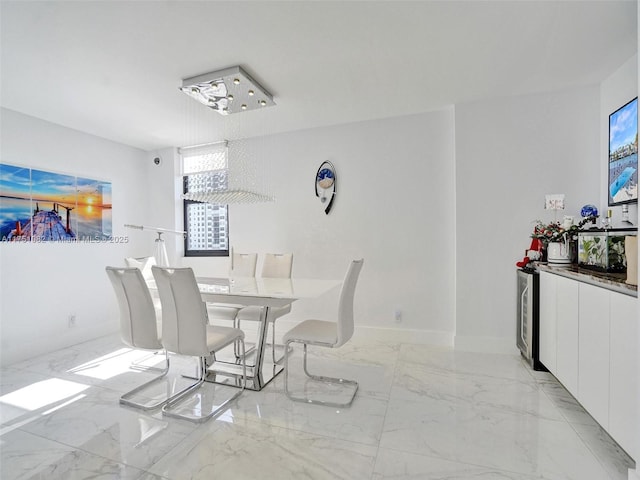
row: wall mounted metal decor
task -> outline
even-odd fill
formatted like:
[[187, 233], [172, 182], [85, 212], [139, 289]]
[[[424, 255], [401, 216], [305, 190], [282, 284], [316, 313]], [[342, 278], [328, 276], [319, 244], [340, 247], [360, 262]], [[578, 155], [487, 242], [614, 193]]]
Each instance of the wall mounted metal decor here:
[[329, 214], [333, 205], [336, 193], [336, 172], [335, 168], [331, 162], [325, 161], [320, 166], [316, 174], [315, 183], [315, 195], [320, 198], [320, 200], [324, 205], [326, 202], [325, 214]]

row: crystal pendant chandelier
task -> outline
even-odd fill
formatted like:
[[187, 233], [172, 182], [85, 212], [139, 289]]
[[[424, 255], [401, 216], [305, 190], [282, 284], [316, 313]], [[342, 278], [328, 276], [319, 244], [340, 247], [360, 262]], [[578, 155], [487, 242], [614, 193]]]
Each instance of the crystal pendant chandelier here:
[[[221, 142], [201, 144], [194, 142], [190, 146], [179, 148], [183, 161], [183, 175], [186, 180], [182, 197], [187, 200], [216, 204], [251, 203], [274, 201], [273, 197], [268, 193], [270, 170], [262, 159], [263, 153], [255, 138], [251, 139], [244, 138], [236, 131], [243, 120], [244, 116], [232, 116], [224, 120], [223, 129], [230, 137], [240, 139]], [[273, 97], [242, 68], [238, 66], [184, 79], [180, 91], [224, 116], [250, 110], [261, 110], [266, 107], [274, 105]], [[201, 138], [210, 124], [202, 117], [199, 111], [194, 110], [187, 113], [187, 123], [195, 122], [187, 128]], [[264, 121], [264, 115], [254, 111], [254, 120], [262, 116]]]

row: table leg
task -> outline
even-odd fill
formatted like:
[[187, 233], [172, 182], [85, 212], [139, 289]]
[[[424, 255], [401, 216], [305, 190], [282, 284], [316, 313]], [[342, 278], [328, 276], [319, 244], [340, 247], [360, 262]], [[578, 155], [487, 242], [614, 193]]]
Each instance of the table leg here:
[[[268, 306], [262, 306], [261, 311], [255, 348], [255, 361], [253, 366], [247, 366], [248, 376], [246, 388], [250, 390], [259, 391], [264, 387], [283, 370], [283, 366], [271, 362], [271, 358], [265, 361], [265, 349], [267, 341], [269, 308]], [[239, 369], [238, 361], [234, 353], [234, 360], [228, 361], [217, 359], [212, 363], [210, 372], [207, 376], [207, 381], [229, 385], [240, 386], [237, 380], [239, 377]], [[236, 382], [229, 383], [229, 378], [235, 378]]]
[[254, 370], [254, 377], [253, 379], [256, 390], [261, 390], [264, 386], [264, 381], [262, 373], [262, 368], [264, 361], [264, 352], [268, 327], [267, 321], [269, 312], [269, 306], [264, 306], [261, 311], [256, 349], [256, 360]]

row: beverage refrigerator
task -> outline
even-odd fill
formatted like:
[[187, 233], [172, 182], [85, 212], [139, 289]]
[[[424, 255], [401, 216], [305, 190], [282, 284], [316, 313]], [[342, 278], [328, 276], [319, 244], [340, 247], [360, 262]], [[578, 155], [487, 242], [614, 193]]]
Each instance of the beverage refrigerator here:
[[517, 270], [517, 334], [516, 343], [522, 355], [534, 370], [543, 371], [548, 370], [539, 362], [539, 275], [534, 269], [529, 268]]

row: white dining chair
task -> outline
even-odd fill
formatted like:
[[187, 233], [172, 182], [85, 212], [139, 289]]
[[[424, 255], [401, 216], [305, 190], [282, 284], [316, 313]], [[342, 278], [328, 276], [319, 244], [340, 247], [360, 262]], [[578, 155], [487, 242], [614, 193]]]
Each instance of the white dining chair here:
[[141, 272], [146, 282], [148, 283], [153, 280], [153, 277], [151, 269], [152, 266], [156, 265], [155, 257], [151, 256], [152, 257], [125, 257], [125, 263], [127, 267], [134, 268], [138, 268]]
[[[310, 374], [307, 367], [307, 349], [308, 345], [332, 348], [337, 348], [343, 345], [352, 337], [354, 330], [354, 313], [353, 315], [355, 289], [364, 259], [352, 261], [345, 277], [339, 299], [337, 322], [311, 319], [302, 322], [287, 332], [283, 337], [285, 345], [285, 361], [284, 384], [285, 394], [292, 400], [307, 403], [315, 403], [339, 408], [351, 406], [358, 389], [358, 382], [351, 380]], [[352, 392], [347, 402], [340, 403], [311, 398], [307, 396], [303, 397], [293, 395], [289, 389], [289, 371], [290, 343], [303, 343], [303, 369], [306, 376], [315, 381], [333, 385], [347, 386]]]
[[[264, 257], [261, 275], [262, 278], [267, 278], [290, 279], [292, 273], [293, 253], [279, 254], [267, 253]], [[270, 308], [266, 327], [270, 324], [272, 329], [272, 339], [271, 346], [273, 363], [279, 363], [284, 357], [284, 355], [278, 359], [275, 358], [276, 342], [275, 320], [291, 312], [291, 304], [282, 307]], [[259, 322], [261, 318], [262, 307], [254, 306], [249, 306], [239, 310], [236, 317], [237, 321], [236, 325], [239, 329], [242, 321], [250, 321]], [[284, 348], [284, 344], [279, 346]]]
[[[257, 261], [257, 253], [235, 253], [232, 248], [230, 256], [229, 278], [246, 277], [255, 277]], [[233, 322], [234, 326], [236, 317], [243, 305], [207, 303], [208, 316], [211, 322], [218, 320]]]
[[255, 277], [257, 262], [258, 253], [235, 253], [232, 248], [231, 253], [230, 276], [233, 277]]
[[[244, 335], [240, 329], [229, 327], [208, 325], [207, 308], [203, 302], [192, 268], [170, 268], [153, 266], [152, 270], [159, 293], [162, 306], [163, 333], [162, 344], [167, 351], [180, 355], [198, 357], [198, 372], [197, 381], [171, 398], [162, 408], [163, 415], [199, 422], [205, 421], [221, 412], [246, 389], [247, 374], [246, 369]], [[234, 386], [222, 387], [235, 390], [234, 394], [217, 406], [213, 405], [208, 413], [202, 412], [203, 406], [200, 402], [192, 408], [192, 413], [180, 413], [181, 407], [188, 406], [190, 399], [200, 388], [206, 379], [210, 359], [215, 360], [216, 352], [237, 342], [241, 345], [242, 385], [240, 389]]]
[[[151, 269], [152, 266], [156, 265], [156, 261], [155, 257], [152, 256], [148, 257], [125, 257], [125, 263], [127, 267], [134, 268], [138, 268], [141, 272], [147, 286], [151, 287], [155, 285], [155, 283]], [[150, 359], [158, 355], [161, 352], [154, 352], [137, 360], [136, 360], [131, 363], [131, 368], [142, 370], [144, 371], [149, 370], [154, 371], [158, 370], [155, 366], [148, 366]], [[156, 311], [157, 325], [158, 331], [161, 332], [161, 307], [159, 298], [155, 289], [150, 290], [152, 300]]]
[[[169, 358], [167, 352], [163, 349], [157, 325], [156, 311], [148, 288], [141, 271], [137, 268], [106, 267], [106, 272], [115, 292], [119, 308], [120, 318], [120, 329], [122, 341], [128, 346], [135, 349], [162, 351], [165, 357], [165, 368], [153, 368], [161, 372], [159, 376], [120, 396], [120, 403], [129, 406], [146, 410], [158, 408], [168, 400], [168, 396], [155, 403], [137, 402], [133, 399], [137, 394], [163, 378], [169, 370]], [[145, 371], [152, 367], [140, 368]], [[137, 364], [132, 364], [133, 369]]]

